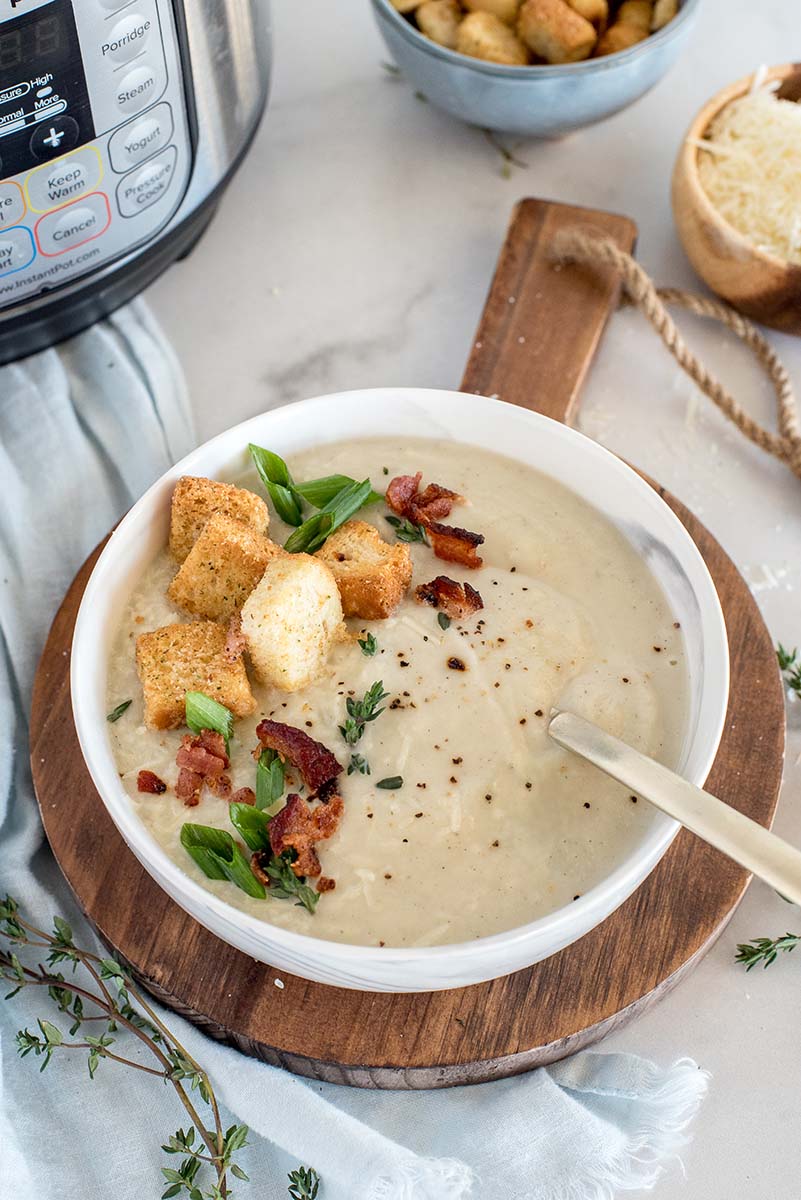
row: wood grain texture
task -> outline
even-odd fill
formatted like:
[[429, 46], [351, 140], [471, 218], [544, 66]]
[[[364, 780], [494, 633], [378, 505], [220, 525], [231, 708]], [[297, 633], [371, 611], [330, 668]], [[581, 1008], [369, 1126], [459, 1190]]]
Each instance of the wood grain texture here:
[[[76, 609], [99, 549], [79, 572], [55, 620], [36, 676], [31, 719], [31, 763], [44, 825], [53, 850], [81, 906], [102, 937], [155, 995], [217, 1037], [256, 1057], [313, 1078], [364, 1087], [427, 1088], [478, 1082], [522, 1072], [585, 1048], [669, 992], [718, 937], [749, 883], [745, 872], [688, 833], [681, 832], [659, 865], [633, 896], [599, 928], [542, 964], [484, 985], [447, 992], [403, 996], [350, 992], [283, 976], [284, 989], [275, 988], [276, 972], [227, 946], [192, 920], [157, 887], [125, 846], [94, 789], [80, 754], [72, 720], [69, 687], [69, 656]], [[561, 388], [543, 353], [559, 320], [581, 319], [587, 360], [593, 351], [613, 302], [614, 286], [588, 293], [585, 280], [577, 286], [583, 303], [565, 282], [569, 314], [553, 306], [550, 331], [531, 278], [542, 278], [543, 232], [537, 254], [527, 254], [524, 230], [545, 230], [565, 213], [533, 211], [540, 203], [526, 200], [517, 211], [477, 338], [489, 352], [473, 358], [465, 378], [470, 390], [500, 391], [509, 401], [570, 412], [587, 363], [573, 364]], [[714, 792], [762, 824], [771, 824], [781, 777], [784, 736], [783, 694], [771, 641], [746, 584], [713, 538], [679, 502], [662, 493], [698, 544], [719, 590], [730, 638], [733, 683], [723, 740], [708, 783]], [[514, 329], [538, 329], [542, 348], [533, 361]], [[545, 370], [551, 381], [546, 395], [531, 388], [531, 379]], [[513, 317], [497, 303], [504, 292], [517, 296]], [[633, 226], [625, 222], [620, 234], [633, 239]], [[503, 354], [493, 349], [496, 336], [507, 348]]]
[[[711, 122], [728, 103], [746, 93], [751, 87], [753, 75], [749, 75], [717, 93], [696, 115], [679, 150], [672, 177], [672, 201], [674, 220], [686, 254], [695, 270], [711, 289], [740, 312], [764, 324], [788, 333], [801, 335], [801, 265], [785, 261], [761, 250], [722, 218], [709, 199], [699, 179], [697, 141], [705, 136]], [[797, 102], [801, 96], [801, 63], [792, 63], [769, 68], [765, 79], [780, 82], [779, 96]]]

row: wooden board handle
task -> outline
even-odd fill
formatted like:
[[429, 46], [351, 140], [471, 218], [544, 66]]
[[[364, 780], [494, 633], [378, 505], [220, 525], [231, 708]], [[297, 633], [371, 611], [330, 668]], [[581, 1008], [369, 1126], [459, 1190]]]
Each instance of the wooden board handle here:
[[581, 266], [555, 264], [549, 255], [554, 236], [559, 229], [581, 227], [613, 238], [625, 251], [633, 251], [638, 229], [630, 219], [614, 214], [535, 199], [524, 199], [515, 207], [461, 385], [463, 391], [495, 396], [571, 424], [581, 387], [607, 321], [619, 302], [620, 280], [612, 268], [587, 269]]

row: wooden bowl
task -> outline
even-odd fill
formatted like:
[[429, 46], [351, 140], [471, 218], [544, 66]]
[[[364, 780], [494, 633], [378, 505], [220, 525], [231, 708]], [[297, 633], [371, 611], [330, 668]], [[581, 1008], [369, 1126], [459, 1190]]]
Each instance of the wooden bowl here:
[[[746, 93], [751, 87], [753, 76], [748, 76], [719, 91], [699, 112], [690, 126], [675, 163], [672, 184], [672, 200], [675, 223], [685, 251], [695, 270], [710, 288], [739, 311], [774, 328], [801, 336], [801, 265], [791, 263], [758, 249], [722, 217], [709, 200], [698, 176], [698, 157], [701, 151], [687, 139], [702, 139], [712, 121], [726, 104]], [[779, 97], [796, 101], [801, 100], [801, 63], [773, 67], [767, 71], [766, 80], [782, 80]]]

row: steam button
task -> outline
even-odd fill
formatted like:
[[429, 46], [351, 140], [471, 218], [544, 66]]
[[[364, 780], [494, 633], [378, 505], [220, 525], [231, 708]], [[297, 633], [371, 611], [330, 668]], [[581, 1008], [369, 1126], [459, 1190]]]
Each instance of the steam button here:
[[116, 101], [118, 108], [125, 113], [135, 113], [146, 107], [156, 98], [158, 91], [158, 81], [156, 73], [150, 66], [140, 65], [127, 72], [117, 86]]

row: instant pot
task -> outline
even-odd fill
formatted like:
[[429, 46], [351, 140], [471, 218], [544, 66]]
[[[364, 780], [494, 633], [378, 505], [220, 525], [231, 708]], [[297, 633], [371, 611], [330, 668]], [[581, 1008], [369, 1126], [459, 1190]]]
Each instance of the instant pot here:
[[270, 60], [269, 0], [0, 0], [0, 363], [19, 358], [76, 333], [134, 296], [175, 259], [187, 253], [204, 229], [220, 195], [248, 147], [266, 103]]

